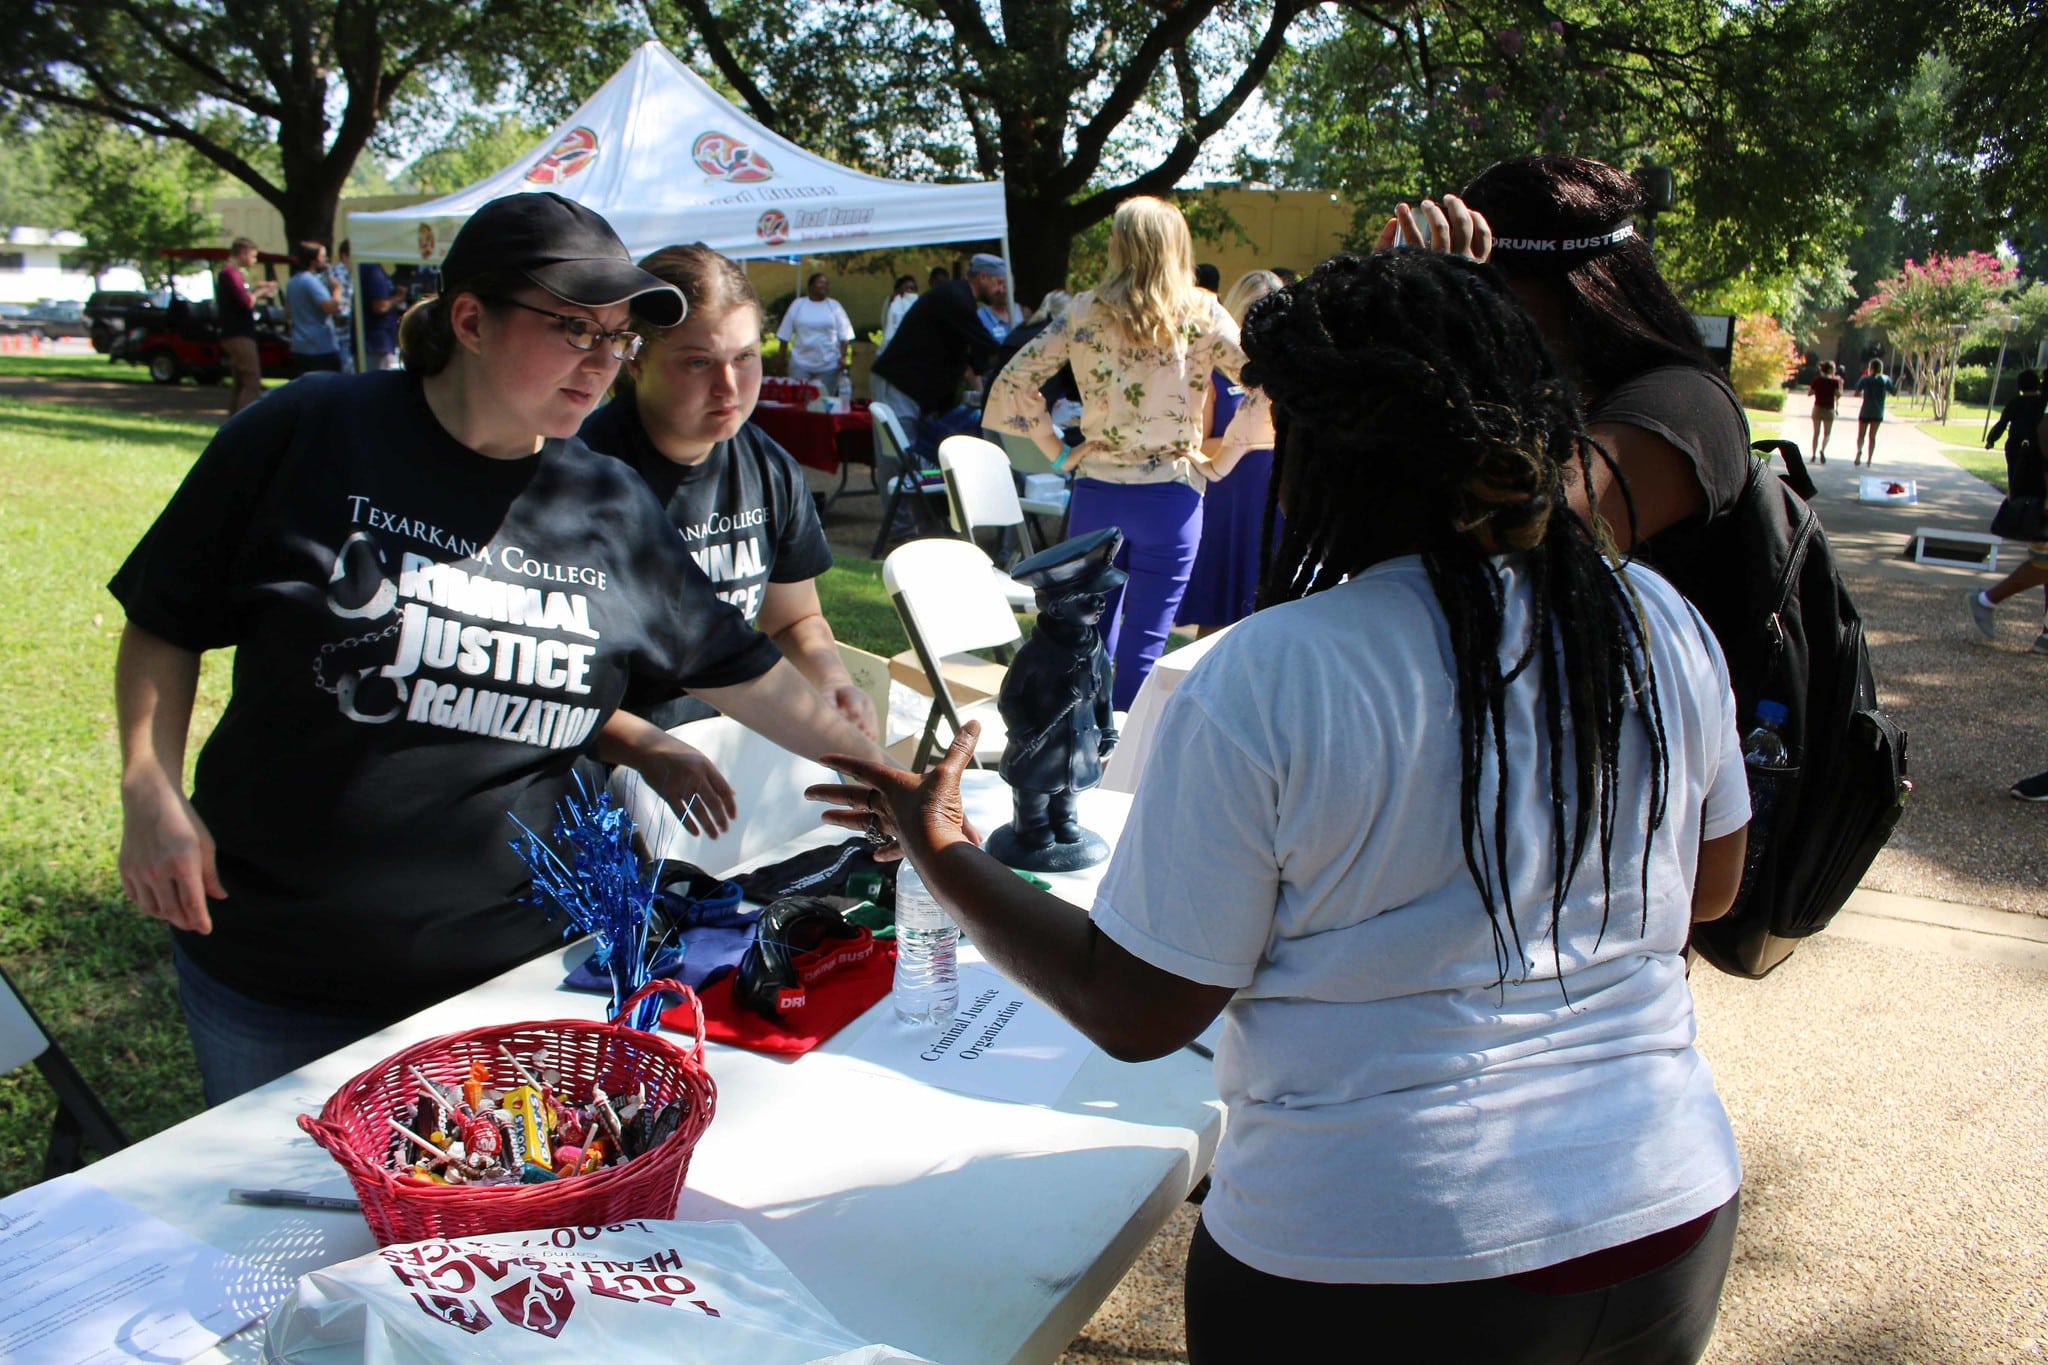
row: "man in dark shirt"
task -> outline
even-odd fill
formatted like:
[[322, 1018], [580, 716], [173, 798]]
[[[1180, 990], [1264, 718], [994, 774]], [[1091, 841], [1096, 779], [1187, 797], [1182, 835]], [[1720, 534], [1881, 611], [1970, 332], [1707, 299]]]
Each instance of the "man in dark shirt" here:
[[364, 313], [365, 370], [387, 370], [400, 368], [398, 353], [398, 330], [406, 291], [395, 283], [382, 265], [372, 262], [363, 265], [361, 296]]
[[905, 316], [887, 350], [876, 358], [871, 375], [873, 400], [888, 405], [917, 432], [914, 451], [934, 464], [937, 443], [946, 436], [978, 426], [978, 416], [959, 402], [959, 388], [964, 373], [987, 374], [999, 345], [978, 316], [979, 306], [1006, 298], [1009, 269], [1001, 257], [983, 253], [972, 256], [965, 280], [950, 281], [929, 289]]
[[[2009, 498], [2048, 498], [2048, 463], [2044, 463], [2043, 444], [2048, 438], [2048, 399], [2043, 399], [2041, 375], [2030, 368], [2019, 375], [2017, 396], [2008, 404], [1986, 438], [1988, 450], [2005, 434], [2008, 481], [2007, 488]], [[2029, 541], [2029, 559], [1989, 590], [1970, 593], [1968, 603], [1973, 625], [1987, 639], [1995, 639], [1994, 610], [2000, 602], [2035, 587], [2048, 587], [2048, 541]], [[2048, 617], [2044, 617], [2042, 629], [2031, 647], [2035, 654], [2048, 655]], [[2021, 799], [2048, 799], [2047, 794]]]

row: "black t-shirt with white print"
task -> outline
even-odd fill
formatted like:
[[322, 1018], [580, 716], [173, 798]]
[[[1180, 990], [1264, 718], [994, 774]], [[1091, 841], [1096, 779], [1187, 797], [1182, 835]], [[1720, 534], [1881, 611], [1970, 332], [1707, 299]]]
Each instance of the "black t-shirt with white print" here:
[[[679, 464], [664, 457], [649, 439], [635, 401], [629, 394], [607, 404], [588, 417], [578, 435], [591, 449], [612, 455], [639, 472], [664, 507], [690, 555], [720, 596], [737, 607], [751, 624], [758, 618], [768, 584], [799, 582], [818, 577], [832, 566], [833, 558], [801, 467], [779, 444], [749, 423], [695, 464]], [[710, 708], [645, 679], [637, 681], [626, 705], [664, 729], [712, 714]]]
[[747, 682], [774, 666], [777, 650], [709, 589], [640, 479], [574, 440], [550, 440], [530, 459], [493, 460], [461, 446], [434, 419], [416, 375], [386, 372], [305, 379], [266, 397], [224, 424], [110, 586], [136, 626], [190, 651], [235, 646], [233, 694], [198, 760], [192, 801], [215, 839], [227, 899], [211, 903], [215, 932], [178, 938], [200, 968], [242, 995], [307, 1011], [391, 1019], [467, 988], [560, 942], [563, 925], [520, 903], [528, 876], [507, 842], [520, 834], [508, 814], [546, 836], [576, 757], [590, 744], [637, 674], [708, 688]]

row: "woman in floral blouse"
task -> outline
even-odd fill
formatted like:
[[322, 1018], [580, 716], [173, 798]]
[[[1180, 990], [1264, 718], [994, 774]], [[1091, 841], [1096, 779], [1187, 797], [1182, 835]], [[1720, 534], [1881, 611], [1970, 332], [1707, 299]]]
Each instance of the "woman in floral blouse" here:
[[1157, 198], [1137, 197], [1120, 203], [1111, 223], [1108, 276], [1022, 350], [995, 381], [985, 411], [984, 426], [1030, 436], [1054, 459], [1062, 449], [1037, 389], [1064, 365], [1070, 365], [1082, 392], [1084, 439], [1069, 458], [1076, 473], [1068, 524], [1074, 536], [1109, 525], [1122, 528], [1126, 544], [1117, 561], [1130, 580], [1105, 614], [1105, 643], [1115, 663], [1113, 706], [1126, 711], [1161, 652], [1195, 560], [1202, 525], [1202, 489], [1225, 473], [1236, 451], [1229, 447], [1214, 461], [1203, 454], [1205, 399], [1212, 370], [1236, 379], [1244, 360], [1236, 324], [1213, 295], [1195, 288], [1190, 233], [1178, 208]]

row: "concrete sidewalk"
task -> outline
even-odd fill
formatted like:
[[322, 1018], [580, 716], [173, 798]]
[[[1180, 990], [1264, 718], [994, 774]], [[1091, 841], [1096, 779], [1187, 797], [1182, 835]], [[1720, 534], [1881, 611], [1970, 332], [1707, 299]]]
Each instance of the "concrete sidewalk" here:
[[[1746, 1164], [1743, 1218], [1716, 1339], [1706, 1358], [1713, 1365], [1892, 1362], [1937, 1365], [2036, 1360], [2048, 1354], [2048, 1124], [2041, 1095], [2048, 1060], [2048, 811], [2005, 796], [2011, 780], [2048, 766], [2048, 727], [2038, 718], [2048, 660], [2025, 652], [2035, 630], [2034, 605], [2012, 602], [1995, 648], [1979, 641], [1962, 608], [1965, 591], [1997, 581], [1987, 572], [1913, 564], [1900, 557], [1916, 525], [1983, 530], [1999, 500], [1997, 491], [1961, 470], [1897, 410], [1882, 431], [1874, 471], [1849, 467], [1855, 421], [1838, 422], [1827, 466], [1815, 466], [1817, 505], [1868, 628], [1884, 706], [1912, 731], [1913, 800], [1894, 840], [1839, 919], [1763, 982], [1742, 982], [1700, 966], [1693, 975], [1701, 1048], [1712, 1064]], [[1179, 1277], [1194, 1216], [1185, 1208], [1062, 1358], [1071, 1364], [1184, 1360]], [[1918, 505], [1869, 505], [1855, 500], [1863, 473], [1915, 480]], [[1808, 446], [1809, 400], [1796, 395], [1781, 421], [1786, 437]]]

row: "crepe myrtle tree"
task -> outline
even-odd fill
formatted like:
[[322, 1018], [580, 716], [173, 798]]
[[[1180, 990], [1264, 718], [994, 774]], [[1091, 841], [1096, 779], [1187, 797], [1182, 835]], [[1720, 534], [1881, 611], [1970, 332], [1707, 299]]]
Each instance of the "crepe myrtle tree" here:
[[1129, 195], [1169, 193], [1193, 170], [1202, 151], [1260, 87], [1298, 17], [1315, 6], [1307, 0], [822, 0], [799, 7], [725, 5], [712, 0], [640, 0], [649, 23], [666, 45], [715, 74], [752, 116], [787, 138], [874, 173], [920, 178], [1004, 179], [1017, 298], [1030, 300], [1067, 283], [1075, 236], [1105, 218]]
[[1952, 256], [1936, 253], [1923, 262], [1907, 260], [1897, 273], [1879, 282], [1877, 291], [1851, 315], [1856, 325], [1883, 330], [1887, 338], [1906, 358], [1902, 368], [1919, 394], [1931, 399], [1935, 421], [1947, 421], [1955, 371], [1965, 339], [2002, 303], [2017, 274], [2012, 266], [1987, 253], [1971, 252]]
[[329, 241], [343, 189], [362, 152], [392, 123], [430, 122], [443, 107], [467, 96], [494, 98], [548, 81], [563, 62], [589, 49], [624, 52], [638, 33], [638, 20], [603, 2], [566, 8], [536, 0], [49, 0], [16, 0], [0, 28], [0, 115], [35, 118], [69, 114], [101, 120], [187, 147], [278, 209], [289, 240]]

